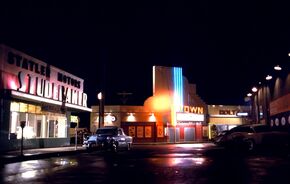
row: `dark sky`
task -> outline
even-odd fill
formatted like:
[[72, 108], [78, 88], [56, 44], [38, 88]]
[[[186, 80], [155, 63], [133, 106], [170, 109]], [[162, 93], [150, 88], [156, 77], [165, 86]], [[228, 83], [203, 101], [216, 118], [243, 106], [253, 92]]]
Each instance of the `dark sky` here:
[[124, 91], [134, 93], [129, 97], [128, 104], [137, 105], [142, 105], [145, 99], [152, 95], [152, 66], [155, 65], [183, 67], [183, 72], [189, 82], [197, 84], [197, 93], [207, 104], [243, 104], [245, 95], [250, 91], [251, 87], [261, 81], [272, 69], [275, 64], [289, 65], [290, 37], [290, 13], [288, 4], [275, 1], [259, 1], [249, 0], [237, 1], [233, 0], [223, 1], [210, 0], [178, 1], [93, 1], [84, 0], [78, 1], [15, 1], [11, 0], [0, 4], [0, 42], [19, 50], [80, 77], [85, 80], [85, 91], [89, 96], [89, 106], [97, 103], [97, 92], [103, 88], [106, 93], [106, 104], [121, 104], [120, 97], [116, 93]]

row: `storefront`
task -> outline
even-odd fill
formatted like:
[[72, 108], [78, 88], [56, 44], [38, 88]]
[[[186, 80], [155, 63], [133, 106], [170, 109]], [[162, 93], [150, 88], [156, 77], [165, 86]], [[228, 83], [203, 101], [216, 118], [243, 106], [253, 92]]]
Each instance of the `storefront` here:
[[93, 111], [91, 114], [91, 131], [94, 132], [100, 126], [118, 126], [124, 128], [125, 133], [134, 137], [134, 142], [181, 142], [202, 140], [207, 138], [207, 124], [206, 122], [207, 106], [203, 101], [196, 93], [196, 86], [189, 83], [182, 73], [182, 68], [178, 67], [173, 67], [153, 66], [153, 96], [146, 99], [143, 106], [105, 106], [104, 111], [105, 115], [104, 124], [99, 125], [98, 117], [99, 115], [99, 107], [97, 106], [92, 107]]
[[287, 94], [278, 98], [270, 103], [270, 113], [271, 117], [270, 126], [276, 128], [283, 130], [290, 130], [290, 93]]
[[[83, 91], [83, 79], [66, 72], [16, 50], [4, 45], [0, 45], [0, 60], [1, 84], [0, 82], [1, 96], [0, 133], [1, 151], [12, 150], [19, 149], [23, 131], [24, 145], [25, 148], [34, 148], [58, 146], [64, 146], [70, 143], [69, 139], [70, 118], [71, 112], [77, 112], [86, 111], [91, 112], [91, 109], [87, 107], [87, 96]], [[25, 125], [22, 132], [21, 123]]]
[[234, 127], [242, 124], [246, 124], [251, 123], [251, 110], [249, 106], [239, 106], [219, 105], [208, 105], [209, 121], [209, 132], [208, 130], [209, 135], [209, 139], [213, 139], [216, 135], [225, 130], [229, 130]]

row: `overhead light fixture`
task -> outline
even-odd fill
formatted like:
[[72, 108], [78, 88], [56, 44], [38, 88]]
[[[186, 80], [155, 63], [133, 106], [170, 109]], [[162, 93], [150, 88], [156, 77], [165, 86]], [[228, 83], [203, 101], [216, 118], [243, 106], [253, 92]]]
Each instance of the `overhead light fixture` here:
[[267, 75], [266, 78], [266, 80], [271, 80], [272, 78], [272, 76], [271, 75]]
[[257, 92], [259, 90], [255, 87], [253, 87], [252, 90], [252, 92]]
[[277, 64], [274, 68], [274, 69], [279, 71], [283, 69], [278, 65]]
[[247, 95], [248, 97], [252, 96], [252, 93], [248, 93]]

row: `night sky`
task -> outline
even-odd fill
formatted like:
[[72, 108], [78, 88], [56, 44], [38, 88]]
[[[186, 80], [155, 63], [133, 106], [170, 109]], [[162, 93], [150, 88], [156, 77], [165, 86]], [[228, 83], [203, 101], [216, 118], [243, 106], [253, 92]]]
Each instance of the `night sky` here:
[[184, 76], [192, 83], [197, 84], [197, 94], [208, 104], [243, 105], [245, 96], [258, 81], [264, 81], [264, 77], [271, 72], [274, 65], [279, 64], [283, 66], [289, 65], [290, 37], [290, 13], [288, 4], [275, 1], [257, 1], [249, 0], [239, 1], [231, 0], [227, 1], [205, 0], [183, 1], [101, 1], [97, 0], [65, 1], [8, 1], [0, 3], [0, 42], [73, 74], [85, 80], [85, 91], [88, 95], [89, 101], [89, 106], [97, 104], [97, 94], [101, 89], [105, 90], [106, 99], [105, 104], [121, 104], [120, 96], [116, 93], [125, 91], [133, 94], [128, 97], [127, 105], [143, 105], [144, 100], [152, 95], [152, 69], [153, 65], [182, 67]]

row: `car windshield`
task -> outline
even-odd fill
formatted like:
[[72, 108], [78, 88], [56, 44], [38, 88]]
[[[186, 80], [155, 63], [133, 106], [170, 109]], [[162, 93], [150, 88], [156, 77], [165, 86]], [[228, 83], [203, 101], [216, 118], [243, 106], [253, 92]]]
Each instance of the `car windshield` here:
[[116, 129], [98, 129], [96, 132], [96, 134], [101, 134], [112, 135], [116, 135], [117, 133]]

